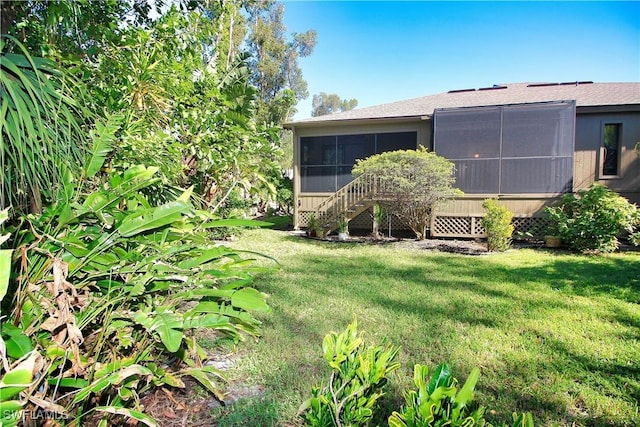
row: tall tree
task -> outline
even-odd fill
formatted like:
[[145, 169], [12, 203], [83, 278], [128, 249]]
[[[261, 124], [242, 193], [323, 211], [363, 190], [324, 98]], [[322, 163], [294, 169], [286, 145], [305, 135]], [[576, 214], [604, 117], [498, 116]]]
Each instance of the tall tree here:
[[283, 23], [284, 5], [271, 1], [252, 3], [248, 5], [250, 33], [247, 40], [248, 50], [251, 56], [250, 63], [252, 70], [251, 82], [258, 89], [257, 112], [259, 120], [268, 123], [280, 124], [295, 113], [295, 104], [300, 100], [308, 97], [307, 83], [303, 78], [297, 59], [311, 55], [316, 43], [316, 33], [313, 29], [302, 33], [292, 33], [289, 37]]
[[351, 110], [357, 106], [358, 102], [356, 99], [342, 99], [336, 94], [329, 94], [322, 92], [313, 96], [312, 107], [312, 117], [320, 116], [339, 112]]

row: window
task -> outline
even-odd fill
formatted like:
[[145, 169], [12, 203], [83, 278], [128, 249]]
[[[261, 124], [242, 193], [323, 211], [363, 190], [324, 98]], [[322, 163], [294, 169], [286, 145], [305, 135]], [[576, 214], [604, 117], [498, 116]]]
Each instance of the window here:
[[456, 186], [466, 193], [473, 194], [531, 194], [535, 193], [558, 194], [572, 190], [575, 113], [575, 102], [555, 102], [549, 103], [435, 110], [434, 119], [434, 152], [454, 162], [456, 166]]
[[602, 176], [619, 176], [619, 169], [621, 124], [619, 123], [608, 123], [604, 125], [603, 136], [603, 140], [601, 166], [601, 172]]
[[363, 159], [375, 154], [388, 151], [403, 149], [415, 149], [417, 145], [417, 132], [392, 132], [394, 133], [338, 135], [315, 137], [300, 137], [300, 158], [301, 192], [332, 192], [336, 191], [353, 180], [351, 173], [353, 166], [358, 159]]

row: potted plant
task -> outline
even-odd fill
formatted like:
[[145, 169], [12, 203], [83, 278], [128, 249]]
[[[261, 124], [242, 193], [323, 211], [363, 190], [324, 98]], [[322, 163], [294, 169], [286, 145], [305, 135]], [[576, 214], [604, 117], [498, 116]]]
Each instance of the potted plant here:
[[307, 235], [310, 237], [316, 237], [318, 236], [319, 224], [317, 218], [316, 218], [314, 213], [311, 213], [308, 221], [307, 228]]
[[545, 233], [544, 238], [545, 246], [551, 248], [556, 248], [560, 247], [561, 243], [561, 238], [559, 234], [559, 229], [557, 224], [552, 218], [551, 221], [547, 227]]
[[341, 216], [338, 220], [338, 240], [341, 241], [345, 241], [347, 240], [349, 235], [348, 230], [348, 222], [344, 216]]

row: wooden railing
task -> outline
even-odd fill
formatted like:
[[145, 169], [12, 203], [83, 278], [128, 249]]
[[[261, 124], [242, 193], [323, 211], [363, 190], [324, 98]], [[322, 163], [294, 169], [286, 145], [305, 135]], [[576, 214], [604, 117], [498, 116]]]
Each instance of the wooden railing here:
[[361, 175], [337, 191], [331, 196], [316, 207], [315, 215], [319, 223], [323, 228], [326, 235], [336, 229], [340, 218], [344, 217], [347, 221], [355, 217], [370, 207], [379, 199], [390, 190], [389, 186], [383, 179], [366, 175]]

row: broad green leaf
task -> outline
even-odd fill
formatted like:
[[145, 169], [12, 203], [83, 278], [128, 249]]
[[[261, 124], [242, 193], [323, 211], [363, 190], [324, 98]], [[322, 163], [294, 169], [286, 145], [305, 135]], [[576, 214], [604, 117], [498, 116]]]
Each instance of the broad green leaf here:
[[85, 387], [89, 384], [87, 380], [80, 378], [61, 378], [53, 377], [48, 379], [48, 384], [52, 385], [56, 385], [61, 387], [74, 388], [80, 389]]
[[7, 372], [0, 380], [0, 402], [7, 401], [20, 392], [29, 387], [32, 380], [35, 368], [36, 359], [40, 356], [37, 352], [32, 352], [29, 357], [22, 361], [15, 367]]
[[186, 317], [183, 325], [184, 329], [214, 328], [218, 329], [233, 328], [228, 317], [216, 314], [207, 314], [205, 315]]
[[5, 340], [6, 350], [8, 355], [15, 359], [19, 359], [23, 357], [28, 353], [34, 349], [30, 338], [23, 333], [22, 329], [19, 328], [7, 323], [2, 323], [2, 334], [9, 338]]
[[2, 401], [2, 409], [3, 413], [4, 411], [11, 412], [20, 410], [24, 406], [26, 402], [22, 401], [11, 400], [9, 401]]
[[0, 301], [2, 301], [8, 290], [8, 287], [11, 269], [11, 259], [13, 250], [9, 249], [7, 250], [0, 250]]
[[182, 202], [172, 202], [128, 216], [122, 222], [118, 228], [118, 232], [124, 237], [130, 237], [143, 232], [163, 227], [181, 219], [182, 215], [190, 210], [188, 206]]
[[176, 201], [180, 201], [186, 203], [188, 203], [193, 193], [194, 187], [195, 186], [191, 186], [181, 194], [176, 200]]
[[127, 408], [122, 407], [110, 406], [95, 407], [95, 411], [121, 415], [122, 415], [140, 422], [150, 427], [159, 427], [159, 425], [154, 419], [147, 415], [143, 413], [136, 411], [131, 410]]
[[235, 290], [231, 289], [227, 290], [217, 289], [206, 289], [196, 289], [177, 294], [178, 297], [185, 299], [193, 299], [196, 297], [202, 297], [225, 298], [231, 298]]
[[[210, 378], [208, 373], [204, 371], [203, 372], [204, 368], [188, 368], [182, 371], [183, 374], [190, 376], [195, 379], [208, 390], [216, 396], [216, 398], [223, 402], [224, 399], [224, 394], [218, 385]], [[216, 376], [223, 378], [221, 375], [216, 374]]]
[[458, 393], [454, 399], [454, 403], [455, 405], [452, 411], [452, 418], [456, 419], [460, 416], [461, 411], [473, 398], [474, 389], [478, 381], [480, 374], [480, 368], [474, 367], [471, 372], [465, 383]]
[[76, 395], [73, 400], [73, 404], [84, 401], [86, 399], [93, 393], [98, 393], [103, 390], [112, 385], [118, 385], [128, 378], [135, 375], [144, 376], [148, 376], [153, 375], [151, 371], [145, 367], [137, 364], [134, 364], [111, 373], [107, 376], [98, 379], [89, 385], [81, 389]]
[[230, 249], [224, 246], [218, 246], [211, 248], [204, 251], [198, 256], [194, 258], [190, 258], [178, 264], [178, 267], [182, 269], [187, 270], [208, 262], [219, 259], [232, 253], [233, 253]]
[[186, 386], [184, 382], [173, 374], [166, 372], [160, 379], [161, 381], [170, 386], [180, 388], [185, 388]]
[[234, 307], [213, 301], [201, 301], [198, 305], [185, 314], [185, 317], [191, 317], [200, 313], [211, 314], [217, 314], [228, 317], [233, 321], [236, 328], [244, 331], [253, 335], [257, 335], [258, 333], [257, 327], [259, 323], [251, 314], [245, 311], [236, 310]]
[[265, 295], [253, 288], [243, 288], [232, 294], [231, 301], [232, 306], [249, 311], [253, 310], [263, 312], [270, 312], [270, 307], [266, 304]]
[[438, 387], [445, 386], [449, 386], [451, 378], [451, 374], [449, 366], [445, 363], [441, 363], [436, 369], [432, 375], [428, 385], [427, 391], [430, 396]]
[[168, 311], [162, 311], [161, 307], [156, 313], [147, 313], [139, 311], [134, 314], [134, 320], [146, 328], [150, 332], [156, 332], [169, 352], [177, 352], [182, 343], [183, 335], [182, 329], [183, 327], [183, 319], [181, 314]]
[[150, 179], [160, 168], [152, 166], [146, 167], [143, 165], [137, 165], [131, 167], [124, 172], [123, 180], [119, 183], [122, 185], [128, 183], [135, 180], [140, 181], [146, 181]]
[[[8, 402], [11, 406], [9, 407], [14, 407], [16, 401], [11, 401], [7, 402], [3, 402], [3, 409], [0, 413], [0, 425], [3, 427], [13, 427], [18, 425], [18, 421], [22, 421], [22, 412], [19, 407], [18, 410], [4, 410], [4, 404]], [[21, 401], [17, 403], [22, 403]]]
[[252, 276], [238, 280], [236, 280], [229, 282], [220, 285], [220, 289], [225, 290], [230, 289], [234, 289], [239, 288], [250, 284], [253, 280]]

